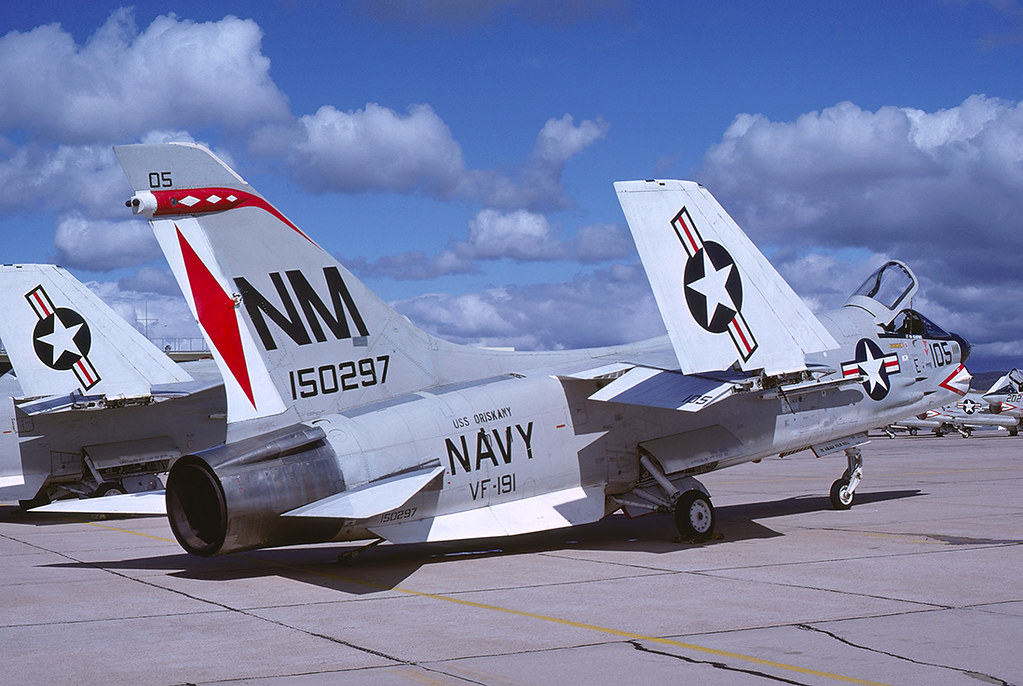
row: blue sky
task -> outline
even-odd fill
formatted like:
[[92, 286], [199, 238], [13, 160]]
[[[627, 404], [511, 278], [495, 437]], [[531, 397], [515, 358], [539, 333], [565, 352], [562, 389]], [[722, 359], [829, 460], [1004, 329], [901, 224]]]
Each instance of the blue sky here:
[[814, 310], [836, 307], [885, 258], [909, 262], [923, 282], [915, 307], [976, 343], [974, 370], [1014, 367], [1023, 361], [1023, 226], [1023, 4], [1015, 1], [817, 2], [426, 1], [279, 2], [177, 2], [172, 10], [77, 2], [15, 3], [0, 13], [0, 230], [7, 262], [58, 262], [71, 269], [131, 321], [149, 318], [153, 337], [192, 336], [197, 332], [144, 224], [125, 215], [129, 189], [109, 146], [136, 141], [191, 140], [210, 145], [287, 215], [416, 323], [453, 341], [524, 348], [580, 347], [636, 340], [664, 331], [611, 186], [616, 179], [688, 177], [706, 184]]

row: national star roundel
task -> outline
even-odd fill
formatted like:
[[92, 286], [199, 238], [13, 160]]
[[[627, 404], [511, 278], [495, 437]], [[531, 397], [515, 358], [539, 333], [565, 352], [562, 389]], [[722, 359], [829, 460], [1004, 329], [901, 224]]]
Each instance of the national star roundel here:
[[687, 307], [696, 325], [713, 334], [728, 333], [742, 361], [749, 361], [758, 347], [757, 339], [741, 311], [743, 300], [743, 289], [738, 267], [726, 248], [714, 241], [704, 241], [687, 208], [683, 207], [670, 222], [687, 258], [683, 271], [683, 291]]
[[[718, 243], [711, 241], [706, 241], [699, 250], [688, 259], [685, 266], [684, 275], [685, 296], [688, 307], [696, 323], [711, 333], [725, 333], [728, 329], [729, 325], [741, 309], [743, 296], [740, 276], [733, 259], [726, 249]], [[716, 279], [731, 302], [727, 303], [721, 296], [721, 288], [717, 288], [718, 294], [712, 299], [708, 297], [713, 294], [709, 289], [703, 288], [702, 283]]]
[[24, 295], [38, 319], [32, 330], [33, 349], [39, 360], [46, 366], [57, 371], [72, 371], [81, 385], [82, 391], [89, 391], [101, 381], [100, 375], [88, 356], [91, 350], [92, 338], [89, 326], [82, 315], [73, 309], [55, 306], [41, 283]]
[[[37, 322], [33, 332], [33, 343], [36, 354], [43, 364], [53, 369], [62, 371], [71, 370], [77, 362], [89, 354], [91, 347], [91, 332], [85, 319], [76, 311], [63, 307], [58, 307], [54, 311]], [[53, 341], [55, 334], [59, 337], [63, 331], [70, 341], [60, 346], [55, 346]]]
[[901, 371], [897, 353], [890, 353], [885, 355], [873, 340], [865, 338], [859, 340], [855, 347], [855, 360], [841, 364], [843, 377], [848, 378], [863, 375], [862, 386], [869, 397], [876, 401], [882, 401], [888, 394], [891, 387], [890, 376]]

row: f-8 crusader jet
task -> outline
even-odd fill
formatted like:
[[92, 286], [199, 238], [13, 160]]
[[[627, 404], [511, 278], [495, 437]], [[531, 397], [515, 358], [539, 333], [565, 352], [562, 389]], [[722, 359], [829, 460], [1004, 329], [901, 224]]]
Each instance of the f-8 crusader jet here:
[[[990, 412], [1014, 418], [1023, 424], [1023, 370], [1014, 368], [994, 383], [989, 391], [983, 395], [983, 400], [988, 404]], [[1010, 435], [1018, 435], [1019, 424], [1016, 428], [1009, 428]]]
[[451, 344], [427, 334], [400, 316], [210, 151], [190, 143], [115, 147], [135, 194], [127, 203], [134, 213], [147, 217], [223, 374], [228, 400], [227, 442], [176, 460], [166, 482], [166, 509], [175, 537], [187, 552], [205, 556], [271, 546], [350, 540], [441, 541], [512, 535], [594, 522], [621, 509], [630, 515], [672, 511], [680, 533], [688, 540], [708, 540], [715, 530], [714, 507], [697, 475], [769, 456], [813, 449], [818, 455], [845, 452], [847, 467], [830, 492], [836, 508], [850, 507], [863, 470], [860, 452], [868, 428], [945, 403], [967, 391], [970, 377], [962, 364], [970, 348], [958, 335], [931, 336], [885, 329], [909, 308], [918, 284], [909, 268], [897, 261], [885, 264], [839, 309], [816, 318], [703, 186], [688, 181], [633, 181], [615, 185], [668, 331], [668, 338], [600, 349], [534, 352], [495, 351]]
[[903, 419], [883, 428], [890, 438], [894, 438], [898, 431], [907, 431], [913, 436], [922, 429], [931, 431], [939, 437], [947, 433], [957, 432], [965, 438], [970, 437], [976, 428], [994, 427], [1006, 430], [1010, 436], [1017, 436], [1023, 423], [1023, 412], [1020, 401], [1023, 384], [1023, 372], [1015, 368], [998, 379], [987, 392], [972, 391], [963, 398], [920, 415]]

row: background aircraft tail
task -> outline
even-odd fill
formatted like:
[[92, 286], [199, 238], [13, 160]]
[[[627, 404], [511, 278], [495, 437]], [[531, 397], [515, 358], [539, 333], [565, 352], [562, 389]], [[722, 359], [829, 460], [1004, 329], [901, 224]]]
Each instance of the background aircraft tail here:
[[188, 381], [191, 377], [66, 270], [53, 265], [0, 265], [0, 290], [7, 295], [0, 303], [0, 336], [6, 348], [25, 396], [61, 395], [76, 392], [81, 394], [134, 397], [149, 395], [152, 385]]
[[232, 423], [277, 416], [276, 426], [293, 420], [290, 409], [303, 419], [427, 387], [435, 383], [432, 351], [445, 344], [419, 330], [395, 312], [209, 150], [193, 144], [174, 144], [115, 146], [116, 153], [136, 193], [129, 203], [136, 214], [146, 215], [224, 376], [228, 399], [228, 420]]
[[706, 189], [691, 181], [633, 181], [614, 184], [683, 373], [687, 374], [726, 369], [735, 365], [745, 371], [762, 370], [769, 376], [806, 369], [805, 354], [838, 347], [836, 341]]

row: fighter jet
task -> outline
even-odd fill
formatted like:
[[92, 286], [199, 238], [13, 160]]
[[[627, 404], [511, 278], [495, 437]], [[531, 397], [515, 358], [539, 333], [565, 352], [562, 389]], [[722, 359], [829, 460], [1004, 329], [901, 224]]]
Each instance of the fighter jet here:
[[50, 265], [0, 265], [0, 290], [5, 296], [0, 305], [0, 332], [18, 379], [5, 382], [7, 395], [0, 396], [0, 502], [20, 501], [29, 507], [67, 496], [92, 496], [162, 489], [158, 474], [166, 472], [171, 462], [182, 454], [221, 443], [226, 433], [226, 402], [219, 373], [211, 360], [177, 365], [63, 268]]
[[861, 452], [869, 428], [949, 402], [967, 391], [970, 377], [963, 364], [970, 348], [963, 338], [932, 328], [918, 334], [891, 326], [899, 317], [925, 321], [910, 308], [918, 281], [902, 262], [884, 263], [838, 310], [815, 317], [705, 188], [689, 181], [635, 181], [614, 184], [669, 336], [628, 345], [573, 351], [496, 351], [456, 345], [435, 338], [390, 308], [334, 258], [209, 150], [190, 144], [116, 146], [115, 151], [135, 192], [126, 205], [148, 219], [223, 374], [228, 399], [226, 443], [182, 457], [172, 467], [166, 485], [166, 509], [174, 536], [186, 551], [202, 556], [273, 546], [351, 540], [422, 542], [512, 535], [593, 522], [621, 510], [630, 516], [670, 511], [686, 540], [707, 541], [715, 532], [715, 510], [698, 475], [765, 457], [812, 450], [818, 455], [846, 454], [846, 469], [830, 489], [835, 508], [849, 508], [862, 475]]
[[[990, 411], [994, 413], [1016, 418], [1019, 422], [1023, 423], [1023, 371], [1015, 368], [995, 382], [989, 390], [983, 396], [984, 401], [988, 404]], [[1017, 436], [1019, 423], [1016, 430], [1009, 429], [1010, 435]]]
[[1014, 370], [995, 382], [987, 392], [970, 392], [962, 399], [928, 411], [918, 416], [902, 419], [883, 428], [891, 439], [900, 431], [906, 431], [914, 436], [921, 430], [929, 430], [938, 437], [955, 432], [968, 439], [976, 429], [994, 427], [1006, 430], [1010, 436], [1018, 436], [1023, 417], [1019, 404], [1020, 382], [1023, 376], [1018, 370]]

